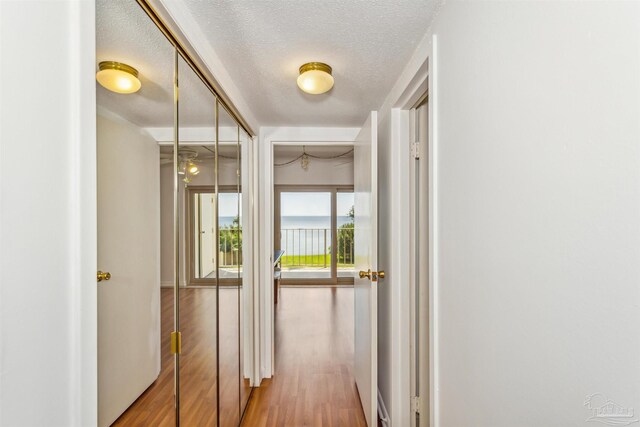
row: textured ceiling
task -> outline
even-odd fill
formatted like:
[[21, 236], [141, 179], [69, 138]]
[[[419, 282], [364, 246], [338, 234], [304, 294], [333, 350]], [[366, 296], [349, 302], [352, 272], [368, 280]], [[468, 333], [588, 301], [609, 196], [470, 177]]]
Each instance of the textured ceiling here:
[[[182, 0], [230, 74], [261, 126], [306, 126], [360, 126], [370, 110], [379, 108], [424, 34], [436, 8], [437, 0]], [[109, 110], [142, 127], [164, 127], [173, 125], [173, 48], [134, 0], [97, 0], [96, 11], [97, 41], [97, 62], [111, 60], [124, 62], [139, 69], [142, 88], [137, 94], [123, 95], [112, 93], [97, 85], [98, 105]], [[180, 122], [182, 126], [213, 126], [213, 96], [186, 64], [180, 63]], [[300, 92], [295, 82], [300, 64], [310, 61], [328, 62], [334, 69], [335, 87], [326, 94], [313, 96]]]
[[[98, 105], [142, 127], [173, 127], [174, 119], [173, 92], [174, 60], [174, 49], [168, 41], [134, 0], [98, 0], [96, 7], [96, 45], [97, 49], [96, 72], [99, 62], [109, 60], [123, 62], [137, 69], [143, 87], [135, 94], [125, 95], [111, 92], [96, 83]], [[186, 63], [180, 58], [178, 66], [180, 93], [179, 114], [181, 126], [200, 127], [213, 127], [215, 123], [214, 112], [215, 98]], [[227, 114], [224, 118], [225, 124], [234, 122]]]
[[[364, 122], [368, 111], [379, 108], [408, 61], [418, 43], [424, 36], [438, 4], [435, 0], [218, 0], [182, 0], [233, 78], [235, 83], [250, 106], [260, 125], [273, 126], [281, 125], [298, 126], [308, 125], [359, 126]], [[300, 91], [295, 84], [299, 65], [310, 61], [326, 62], [332, 66], [336, 83], [332, 91], [322, 95], [308, 95]]]

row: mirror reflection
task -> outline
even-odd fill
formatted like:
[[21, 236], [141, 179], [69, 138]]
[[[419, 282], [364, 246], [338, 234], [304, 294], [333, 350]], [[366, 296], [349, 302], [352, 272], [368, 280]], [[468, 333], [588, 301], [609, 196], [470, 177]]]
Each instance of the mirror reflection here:
[[221, 392], [220, 397], [220, 426], [237, 426], [240, 421], [241, 412], [240, 395], [240, 319], [239, 290], [240, 278], [239, 273], [242, 254], [241, 246], [240, 201], [239, 150], [239, 126], [222, 105], [218, 104], [218, 159], [219, 236], [219, 260], [218, 276], [220, 305], [219, 320], [220, 348], [219, 346]]
[[[173, 258], [173, 191], [170, 165], [168, 170], [170, 187], [167, 194], [160, 191], [165, 167], [160, 165], [160, 150], [156, 129], [172, 129], [174, 122], [174, 48], [137, 4], [127, 0], [97, 0], [96, 5], [96, 73], [104, 77], [105, 64], [123, 63], [135, 71], [140, 88], [136, 91], [123, 95], [122, 90], [128, 79], [96, 82], [97, 124], [98, 264], [109, 271], [111, 278], [98, 283], [98, 426], [175, 425], [174, 386], [174, 358], [170, 348], [170, 335], [174, 328], [174, 298], [172, 290]], [[169, 243], [165, 245], [164, 233], [168, 229]], [[170, 287], [161, 289], [161, 283]]]
[[[179, 375], [180, 421], [183, 426], [218, 426], [218, 401], [217, 312], [218, 298], [216, 281], [209, 281], [205, 286], [190, 286], [189, 279], [196, 270], [206, 276], [216, 269], [216, 259], [212, 242], [216, 227], [215, 215], [216, 207], [215, 193], [199, 193], [200, 188], [214, 188], [216, 183], [215, 170], [215, 143], [213, 138], [215, 126], [215, 97], [181, 55], [178, 60], [178, 152], [177, 173], [180, 228], [179, 238], [183, 280], [180, 284], [180, 331], [182, 339], [182, 348], [179, 357]], [[197, 239], [189, 232], [194, 226], [188, 221], [196, 216], [198, 227], [206, 232]], [[190, 203], [189, 194], [198, 201], [198, 205]], [[197, 250], [198, 254], [188, 255]]]
[[99, 264], [109, 266], [113, 275], [107, 285], [99, 285], [99, 425], [210, 426], [239, 426], [251, 392], [252, 341], [251, 337], [252, 283], [243, 283], [243, 267], [248, 254], [242, 238], [247, 225], [242, 213], [249, 201], [242, 192], [243, 166], [242, 150], [247, 150], [250, 138], [197, 72], [135, 2], [126, 0], [97, 0], [97, 18], [98, 188]]

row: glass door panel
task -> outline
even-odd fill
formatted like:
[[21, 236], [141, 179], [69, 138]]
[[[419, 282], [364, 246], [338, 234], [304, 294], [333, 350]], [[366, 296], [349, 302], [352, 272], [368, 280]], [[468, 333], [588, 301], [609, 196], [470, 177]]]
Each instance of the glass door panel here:
[[284, 251], [281, 261], [283, 279], [299, 279], [308, 280], [332, 278], [331, 260], [332, 242], [333, 238], [332, 227], [332, 193], [323, 191], [307, 191], [303, 192], [283, 191], [280, 195], [280, 249]]

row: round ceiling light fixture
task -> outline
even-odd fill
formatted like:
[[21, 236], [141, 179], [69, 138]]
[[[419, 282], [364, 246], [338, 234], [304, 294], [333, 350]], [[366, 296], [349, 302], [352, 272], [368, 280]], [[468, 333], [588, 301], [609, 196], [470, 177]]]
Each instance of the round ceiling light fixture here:
[[126, 64], [113, 61], [104, 61], [99, 63], [99, 70], [96, 75], [96, 79], [102, 86], [111, 91], [122, 94], [128, 94], [136, 92], [141, 88], [141, 83], [138, 77], [138, 71], [134, 68]]
[[334, 84], [334, 79], [332, 75], [332, 69], [328, 64], [317, 62], [309, 62], [299, 67], [299, 75], [297, 79], [297, 86], [303, 91], [310, 94], [321, 94], [330, 90]]

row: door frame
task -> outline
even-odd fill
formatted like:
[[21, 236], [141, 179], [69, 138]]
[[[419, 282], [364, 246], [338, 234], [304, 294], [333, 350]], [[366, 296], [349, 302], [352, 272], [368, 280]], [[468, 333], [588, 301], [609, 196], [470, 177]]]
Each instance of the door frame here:
[[266, 378], [271, 378], [275, 371], [275, 336], [273, 262], [274, 234], [274, 168], [273, 163], [275, 146], [299, 145], [314, 146], [353, 145], [360, 128], [310, 128], [288, 127], [262, 127], [260, 131], [257, 156], [259, 162], [260, 174], [257, 190], [259, 197], [259, 205], [256, 217], [259, 221], [257, 237], [259, 242], [255, 263], [259, 269], [259, 301], [257, 339], [259, 343], [259, 368], [257, 372], [257, 383]]
[[[409, 195], [411, 207], [410, 234], [410, 271], [409, 275], [410, 287], [410, 338], [411, 356], [410, 369], [411, 427], [428, 427], [429, 408], [420, 404], [421, 400], [429, 397], [429, 358], [422, 357], [429, 354], [428, 332], [429, 318], [428, 275], [431, 267], [429, 262], [422, 262], [425, 256], [429, 255], [429, 182], [429, 157], [428, 152], [424, 152], [428, 147], [429, 137], [424, 138], [427, 146], [420, 145], [424, 137], [418, 136], [419, 126], [417, 109], [425, 105], [428, 110], [428, 92], [425, 92], [409, 111], [409, 131], [411, 148], [410, 173], [410, 188]], [[415, 417], [418, 412], [421, 417]], [[429, 125], [427, 117], [427, 130]]]
[[[438, 424], [437, 409], [438, 402], [436, 393], [438, 357], [437, 336], [437, 255], [434, 248], [437, 237], [437, 96], [437, 76], [438, 42], [437, 35], [428, 34], [421, 41], [380, 109], [380, 127], [390, 127], [380, 134], [382, 138], [390, 138], [389, 160], [384, 159], [385, 153], [381, 153], [381, 162], [386, 162], [389, 169], [387, 179], [408, 190], [411, 176], [409, 166], [411, 154], [410, 111], [425, 93], [429, 92], [428, 120], [429, 124], [428, 141], [424, 151], [428, 161], [428, 261], [429, 265], [428, 284], [428, 361], [429, 367], [428, 396], [423, 396], [419, 404], [423, 413], [428, 412], [428, 426], [434, 426]], [[395, 191], [388, 197], [391, 205], [387, 214], [391, 219], [389, 233], [394, 252], [379, 260], [380, 266], [389, 272], [387, 281], [394, 289], [389, 291], [389, 309], [392, 314], [388, 328], [390, 332], [388, 361], [391, 365], [392, 374], [384, 394], [379, 396], [379, 407], [382, 411], [383, 426], [396, 425], [412, 425], [410, 421], [414, 403], [411, 379], [411, 355], [410, 324], [411, 290], [409, 284], [410, 279], [411, 231], [409, 227], [411, 204], [409, 194], [395, 194], [401, 191]]]

